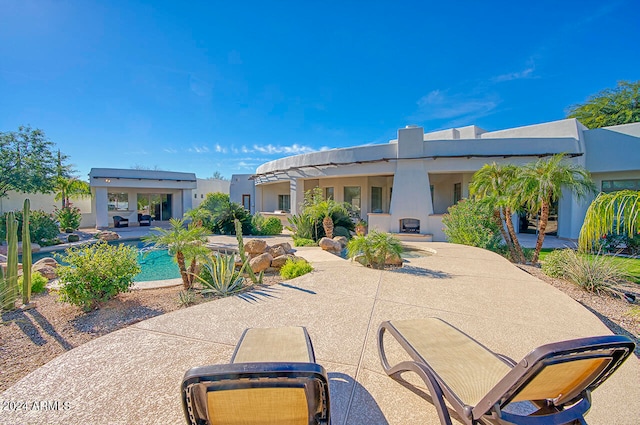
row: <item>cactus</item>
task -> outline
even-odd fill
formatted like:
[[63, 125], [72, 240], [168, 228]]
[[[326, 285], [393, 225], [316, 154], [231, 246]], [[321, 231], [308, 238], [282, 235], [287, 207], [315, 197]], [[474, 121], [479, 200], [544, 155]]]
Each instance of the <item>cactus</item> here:
[[7, 266], [6, 275], [4, 281], [4, 287], [2, 293], [2, 309], [7, 311], [15, 309], [15, 301], [17, 297], [18, 288], [17, 281], [18, 264], [17, 235], [18, 221], [16, 220], [14, 212], [8, 212], [6, 223], [8, 248], [7, 255]]
[[30, 227], [29, 223], [30, 219], [30, 199], [25, 199], [24, 203], [22, 237], [22, 258], [23, 272], [22, 301], [23, 305], [27, 305], [30, 303], [31, 295], [31, 288], [32, 284], [31, 280], [32, 272], [32, 255], [30, 233]]
[[[244, 250], [244, 246], [242, 234], [242, 225], [239, 219], [234, 219], [235, 230], [238, 243], [238, 249], [241, 260], [244, 265], [248, 261]], [[260, 272], [258, 279], [250, 266], [246, 268], [246, 269], [252, 282], [255, 284], [262, 284], [263, 280], [263, 272]]]

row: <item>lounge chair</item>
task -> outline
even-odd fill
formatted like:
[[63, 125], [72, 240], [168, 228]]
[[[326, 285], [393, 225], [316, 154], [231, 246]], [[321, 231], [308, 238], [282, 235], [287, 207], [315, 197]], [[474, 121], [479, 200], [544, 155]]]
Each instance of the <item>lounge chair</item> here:
[[[414, 371], [424, 381], [442, 424], [451, 424], [450, 414], [445, 403], [445, 398], [464, 424], [490, 423], [507, 424], [547, 424], [586, 423], [583, 418], [591, 406], [591, 392], [610, 376], [634, 350], [635, 345], [629, 338], [622, 336], [606, 336], [585, 338], [548, 344], [535, 349], [519, 363], [493, 352], [449, 324], [437, 318], [382, 322], [378, 332], [378, 345], [381, 362], [386, 373], [424, 398], [424, 393], [401, 378], [400, 373]], [[387, 331], [413, 359], [390, 366], [385, 352], [384, 335]]]
[[114, 226], [114, 227], [119, 228], [124, 227], [128, 227], [129, 220], [128, 219], [121, 216], [115, 215], [117, 216], [113, 216]]
[[138, 218], [139, 224], [139, 226], [150, 226], [151, 222], [151, 216], [149, 215], [139, 215], [139, 220]]
[[329, 386], [325, 369], [316, 363], [311, 341], [305, 327], [284, 327], [286, 328], [247, 329], [242, 335], [229, 364], [191, 368], [184, 376], [181, 389], [184, 412], [188, 423], [193, 425], [208, 424], [235, 424], [239, 425], [262, 424], [329, 424]]

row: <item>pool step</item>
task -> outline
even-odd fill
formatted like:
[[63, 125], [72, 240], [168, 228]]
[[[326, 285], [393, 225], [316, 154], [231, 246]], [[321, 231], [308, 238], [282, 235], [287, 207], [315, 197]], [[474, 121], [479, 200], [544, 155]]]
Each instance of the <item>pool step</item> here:
[[410, 242], [408, 241], [419, 242], [433, 242], [433, 234], [406, 233], [391, 233], [400, 240]]

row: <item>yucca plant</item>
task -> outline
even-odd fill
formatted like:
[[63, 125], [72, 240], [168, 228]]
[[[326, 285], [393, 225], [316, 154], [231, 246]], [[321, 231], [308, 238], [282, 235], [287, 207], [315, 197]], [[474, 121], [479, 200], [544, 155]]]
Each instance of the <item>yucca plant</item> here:
[[204, 287], [201, 294], [207, 294], [211, 293], [222, 296], [228, 296], [236, 293], [242, 290], [245, 279], [243, 275], [245, 269], [248, 265], [248, 260], [244, 262], [240, 269], [236, 271], [235, 264], [235, 257], [232, 255], [227, 255], [216, 252], [213, 257], [209, 257], [201, 264], [200, 273], [196, 277]]

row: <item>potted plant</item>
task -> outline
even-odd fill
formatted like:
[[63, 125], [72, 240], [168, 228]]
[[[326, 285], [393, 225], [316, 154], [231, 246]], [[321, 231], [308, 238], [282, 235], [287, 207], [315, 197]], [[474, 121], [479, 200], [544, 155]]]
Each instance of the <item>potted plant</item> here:
[[361, 219], [356, 223], [355, 230], [357, 235], [359, 236], [363, 236], [366, 234], [367, 228], [367, 223], [365, 220]]

